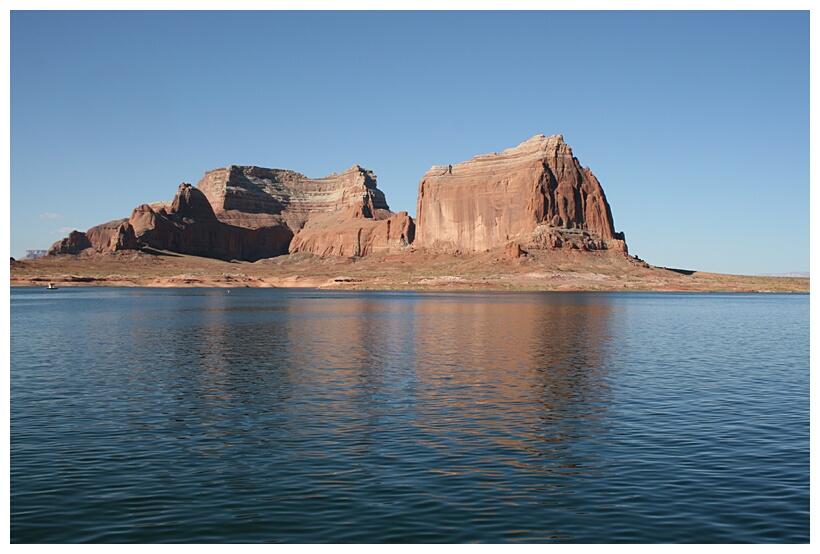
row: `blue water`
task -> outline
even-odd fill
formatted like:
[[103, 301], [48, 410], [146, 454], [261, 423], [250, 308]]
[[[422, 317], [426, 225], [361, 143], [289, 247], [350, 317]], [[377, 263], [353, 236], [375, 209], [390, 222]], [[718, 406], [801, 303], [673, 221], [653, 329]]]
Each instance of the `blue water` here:
[[12, 288], [10, 310], [10, 541], [15, 542], [809, 542], [809, 295], [720, 294], [319, 292], [307, 290], [140, 289], [62, 288], [56, 291]]

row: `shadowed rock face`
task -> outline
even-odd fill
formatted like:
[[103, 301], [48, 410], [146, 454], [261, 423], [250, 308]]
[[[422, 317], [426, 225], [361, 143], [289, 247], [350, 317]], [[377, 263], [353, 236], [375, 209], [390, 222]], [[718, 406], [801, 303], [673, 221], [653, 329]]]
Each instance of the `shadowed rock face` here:
[[223, 222], [242, 227], [256, 229], [271, 226], [285, 226], [295, 235], [289, 247], [289, 253], [308, 252], [322, 256], [338, 255], [349, 256], [363, 256], [369, 253], [407, 246], [414, 238], [414, 222], [405, 212], [394, 214], [390, 211], [383, 192], [377, 188], [375, 174], [355, 164], [346, 171], [319, 179], [311, 179], [294, 171], [246, 166], [233, 166], [209, 171], [197, 185], [213, 206], [216, 217]]
[[133, 228], [137, 242], [142, 245], [181, 253], [229, 260], [234, 259], [253, 261], [286, 253], [293, 234], [286, 226], [280, 225], [250, 229], [224, 223], [217, 218], [208, 200], [202, 192], [185, 182], [180, 187], [170, 207], [157, 209], [148, 204], [137, 207], [128, 221]]
[[622, 233], [615, 232], [610, 208], [600, 184], [588, 168], [582, 168], [561, 135], [547, 137], [540, 135], [502, 153], [478, 156], [469, 161], [450, 166], [434, 166], [422, 179], [419, 186], [416, 245], [429, 248], [470, 252], [487, 250], [514, 242], [529, 248], [575, 248], [583, 250], [611, 249], [626, 252], [626, 245]]
[[231, 166], [207, 172], [196, 188], [184, 182], [171, 203], [144, 204], [135, 209], [130, 218], [105, 223], [56, 243], [52, 248], [51, 254], [76, 254], [88, 248], [103, 252], [147, 247], [206, 257], [252, 261], [294, 252], [309, 252], [323, 256], [330, 255], [362, 256], [376, 251], [405, 247], [413, 240], [414, 222], [405, 212], [394, 214], [389, 209], [383, 193], [376, 187], [375, 174], [356, 165], [344, 172], [319, 179], [311, 179], [292, 171], [245, 166]]

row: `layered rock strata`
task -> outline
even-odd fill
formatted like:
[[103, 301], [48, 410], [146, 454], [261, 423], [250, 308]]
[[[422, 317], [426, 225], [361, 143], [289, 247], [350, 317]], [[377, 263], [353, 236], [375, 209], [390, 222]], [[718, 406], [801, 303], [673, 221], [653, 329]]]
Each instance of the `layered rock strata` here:
[[295, 233], [288, 252], [308, 252], [319, 255], [363, 256], [373, 252], [405, 247], [413, 240], [415, 224], [406, 212], [395, 214], [390, 210], [383, 192], [377, 188], [375, 175], [371, 171], [355, 165], [348, 170], [319, 179], [311, 179], [294, 171], [246, 166], [232, 166], [208, 172], [196, 186], [206, 195], [220, 221], [248, 228], [283, 225]]
[[75, 231], [51, 247], [49, 254], [79, 254], [88, 249], [99, 252], [111, 252], [148, 247], [186, 254], [223, 259], [240, 259], [252, 261], [286, 253], [293, 235], [285, 226], [248, 229], [222, 223], [216, 217], [206, 197], [199, 190], [183, 182], [169, 207], [162, 204], [145, 204], [134, 209], [130, 218], [112, 221], [93, 227], [84, 233]]
[[150, 205], [143, 205], [135, 209], [128, 222], [133, 228], [137, 243], [159, 249], [187, 254], [207, 257], [253, 261], [286, 253], [293, 233], [284, 226], [273, 226], [250, 229], [221, 222], [216, 216], [208, 200], [201, 191], [187, 183], [182, 183], [170, 207], [157, 210]]
[[434, 167], [426, 173], [419, 185], [416, 245], [432, 249], [471, 252], [483, 251], [515, 243], [525, 248], [599, 250], [627, 251], [623, 233], [615, 233], [611, 211], [599, 182], [587, 167], [582, 167], [561, 135], [549, 136], [539, 135], [503, 152], [479, 156], [461, 164]]
[[406, 249], [410, 245], [441, 251], [479, 252], [503, 247], [506, 257], [523, 257], [532, 249], [551, 250], [560, 248], [628, 252], [623, 234], [615, 232], [611, 210], [598, 180], [587, 167], [582, 167], [560, 135], [548, 137], [540, 135], [499, 154], [482, 155], [456, 165], [434, 166], [419, 183], [417, 222], [405, 212], [392, 213], [373, 173], [357, 165], [343, 172], [314, 180], [293, 171], [246, 166], [231, 166], [207, 172], [196, 187], [183, 183], [172, 202], [141, 205], [128, 217], [93, 227], [85, 233], [75, 232], [52, 246], [49, 254], [77, 254], [87, 251], [108, 252], [148, 247], [199, 256], [254, 261], [289, 253], [307, 252], [321, 256], [363, 256], [377, 252]]
[[196, 186], [207, 198], [220, 221], [243, 227], [252, 228], [283, 224], [295, 233], [302, 229], [310, 218], [318, 214], [348, 212], [354, 217], [383, 219], [391, 215], [383, 192], [377, 188], [375, 175], [368, 170], [355, 165], [346, 171], [318, 179], [312, 179], [294, 171], [262, 168], [253, 166], [233, 166], [208, 171]]
[[363, 256], [374, 253], [400, 249], [408, 246], [415, 238], [415, 225], [413, 219], [404, 211], [382, 219], [373, 219], [361, 217], [351, 217], [344, 213], [333, 213], [322, 216], [311, 218], [304, 227], [295, 237], [290, 246], [290, 253], [308, 252], [321, 256]]
[[311, 179], [292, 171], [245, 166], [231, 166], [207, 172], [196, 188], [184, 182], [171, 203], [144, 204], [136, 208], [129, 218], [109, 222], [89, 229], [86, 233], [76, 232], [51, 247], [50, 254], [77, 254], [89, 249], [99, 252], [109, 252], [147, 247], [206, 257], [252, 261], [294, 252], [309, 252], [320, 255], [362, 256], [375, 251], [406, 247], [414, 238], [414, 221], [404, 212], [397, 214], [391, 212], [372, 172], [357, 166], [321, 179]]

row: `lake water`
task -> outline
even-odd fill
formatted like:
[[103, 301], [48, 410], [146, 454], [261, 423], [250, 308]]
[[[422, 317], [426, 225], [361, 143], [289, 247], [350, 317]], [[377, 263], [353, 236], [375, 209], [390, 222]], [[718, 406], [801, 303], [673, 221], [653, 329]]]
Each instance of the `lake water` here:
[[600, 293], [486, 293], [336, 292], [270, 289], [147, 289], [63, 288], [55, 290], [11, 288], [10, 299], [10, 542], [808, 542], [810, 529], [809, 295]]

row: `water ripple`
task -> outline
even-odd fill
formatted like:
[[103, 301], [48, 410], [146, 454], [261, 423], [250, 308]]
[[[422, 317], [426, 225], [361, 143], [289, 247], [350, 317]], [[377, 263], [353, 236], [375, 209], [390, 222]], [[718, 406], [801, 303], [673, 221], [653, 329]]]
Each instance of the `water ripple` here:
[[47, 297], [32, 289], [14, 289], [11, 296], [11, 542], [430, 542], [807, 542], [809, 537], [809, 357], [808, 295], [484, 294], [356, 293], [270, 290], [222, 291], [68, 290]]

